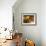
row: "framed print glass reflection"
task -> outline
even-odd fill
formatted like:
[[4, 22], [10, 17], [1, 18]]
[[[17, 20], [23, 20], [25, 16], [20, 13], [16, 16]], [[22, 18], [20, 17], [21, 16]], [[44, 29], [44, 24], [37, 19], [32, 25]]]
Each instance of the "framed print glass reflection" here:
[[22, 13], [21, 20], [21, 24], [24, 25], [31, 25], [32, 26], [37, 24], [37, 14], [35, 13]]

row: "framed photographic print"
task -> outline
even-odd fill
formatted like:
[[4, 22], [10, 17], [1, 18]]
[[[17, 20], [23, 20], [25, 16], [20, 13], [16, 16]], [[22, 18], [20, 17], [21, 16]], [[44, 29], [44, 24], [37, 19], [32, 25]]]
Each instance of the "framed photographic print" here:
[[24, 25], [28, 25], [32, 26], [37, 24], [37, 14], [35, 13], [22, 13], [21, 20], [21, 24]]

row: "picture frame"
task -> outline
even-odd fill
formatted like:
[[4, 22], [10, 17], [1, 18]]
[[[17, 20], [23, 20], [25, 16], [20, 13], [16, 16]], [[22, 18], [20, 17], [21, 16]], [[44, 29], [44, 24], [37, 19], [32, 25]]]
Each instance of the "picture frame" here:
[[22, 13], [21, 16], [21, 24], [23, 25], [32, 26], [37, 25], [37, 13]]

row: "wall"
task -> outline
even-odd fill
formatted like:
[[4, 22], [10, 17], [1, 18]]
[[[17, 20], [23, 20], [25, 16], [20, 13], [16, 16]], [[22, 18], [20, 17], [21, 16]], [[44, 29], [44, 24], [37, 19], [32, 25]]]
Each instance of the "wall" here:
[[[23, 34], [24, 39], [27, 39], [25, 38], [29, 39], [34, 40], [36, 44], [36, 46], [41, 46], [41, 19], [40, 21], [41, 17], [41, 1], [39, 0], [23, 0], [22, 4], [21, 2], [20, 5], [15, 8], [14, 6], [13, 10], [14, 15], [15, 23], [14, 21], [15, 26], [15, 30], [18, 30], [18, 32], [22, 32]], [[37, 13], [37, 25], [35, 26], [22, 26], [21, 23], [21, 13]], [[13, 5], [15, 6], [17, 5]]]
[[42, 0], [41, 3], [41, 36], [42, 46], [46, 46], [46, 0]]
[[[12, 21], [12, 15], [14, 15], [12, 14], [12, 7], [16, 1], [16, 0], [0, 0], [0, 28], [2, 27], [4, 28], [5, 27], [8, 28], [10, 30], [12, 29], [12, 23], [14, 22]], [[0, 29], [0, 32], [1, 34], [0, 34], [0, 38], [5, 38], [5, 34], [6, 36], [10, 35], [10, 32], [9, 31], [5, 32], [5, 31], [3, 31], [4, 29], [3, 30], [2, 29]], [[2, 33], [1, 32], [2, 32]], [[9, 37], [8, 37], [9, 38]]]
[[6, 28], [12, 29], [12, 7], [16, 1], [17, 0], [0, 0], [0, 27], [8, 27]]

